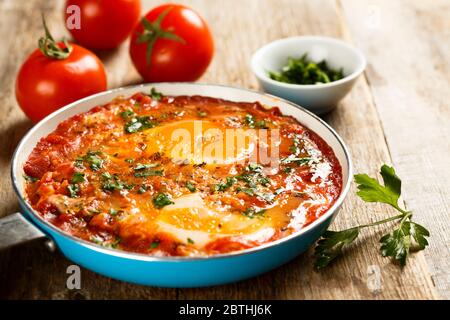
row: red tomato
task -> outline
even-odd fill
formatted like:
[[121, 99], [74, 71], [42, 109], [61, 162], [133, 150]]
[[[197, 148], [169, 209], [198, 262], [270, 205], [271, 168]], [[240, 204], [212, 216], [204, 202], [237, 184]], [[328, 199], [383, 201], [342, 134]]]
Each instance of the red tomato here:
[[[111, 49], [116, 47], [126, 39], [137, 23], [140, 17], [141, 5], [139, 0], [67, 0], [65, 13], [66, 17], [66, 26], [71, 34], [80, 44], [86, 47], [96, 49]], [[80, 29], [72, 28], [68, 22], [72, 21], [71, 16], [76, 13], [70, 10], [67, 13], [67, 8], [73, 5], [80, 7]]]
[[213, 39], [206, 23], [196, 12], [186, 6], [174, 4], [167, 4], [155, 8], [146, 14], [145, 18], [136, 27], [132, 33], [130, 48], [130, 54], [135, 67], [144, 79], [149, 82], [180, 81], [195, 81], [204, 73], [212, 58], [214, 51]]
[[[105, 70], [102, 63], [92, 52], [77, 45], [71, 44], [72, 49], [69, 54], [66, 44], [54, 42], [53, 38], [46, 37], [48, 50], [37, 49], [29, 56], [21, 67], [16, 79], [16, 98], [23, 111], [32, 121], [37, 122], [49, 114], [61, 107], [81, 98], [106, 90], [107, 86], [107, 82]], [[47, 51], [47, 56], [43, 54]], [[66, 47], [66, 51], [62, 50]]]

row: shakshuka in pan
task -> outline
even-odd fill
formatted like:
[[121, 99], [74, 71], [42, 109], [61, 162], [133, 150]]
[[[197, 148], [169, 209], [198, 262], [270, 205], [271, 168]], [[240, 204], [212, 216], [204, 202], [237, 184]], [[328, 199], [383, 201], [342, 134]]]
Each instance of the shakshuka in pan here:
[[341, 167], [330, 146], [320, 137], [292, 117], [282, 115], [278, 108], [267, 108], [259, 103], [235, 102], [203, 96], [164, 96], [154, 91], [150, 94], [138, 93], [128, 97], [118, 97], [111, 102], [65, 120], [50, 134], [40, 140], [24, 165], [27, 201], [45, 220], [73, 236], [112, 248], [158, 256], [203, 256], [234, 252], [258, 246], [282, 238], [303, 228], [325, 213], [338, 198], [342, 187]]

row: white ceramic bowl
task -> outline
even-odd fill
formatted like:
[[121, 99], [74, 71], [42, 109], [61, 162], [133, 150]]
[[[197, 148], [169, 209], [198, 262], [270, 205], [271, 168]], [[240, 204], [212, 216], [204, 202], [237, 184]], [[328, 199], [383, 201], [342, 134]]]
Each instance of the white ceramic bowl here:
[[[341, 99], [349, 92], [357, 78], [364, 71], [366, 64], [366, 60], [361, 51], [342, 41], [333, 38], [314, 36], [298, 36], [277, 40], [266, 45], [255, 52], [251, 60], [251, 67], [263, 90], [269, 93], [286, 99], [294, 102], [312, 111], [317, 114], [321, 114], [329, 111], [334, 108]], [[328, 64], [331, 68], [338, 69], [343, 68], [344, 78], [330, 83], [307, 85], [288, 84], [271, 79], [268, 74], [269, 71], [279, 71], [282, 67], [286, 65], [289, 57], [299, 58], [306, 53], [308, 54], [308, 58], [316, 62], [326, 60]]]

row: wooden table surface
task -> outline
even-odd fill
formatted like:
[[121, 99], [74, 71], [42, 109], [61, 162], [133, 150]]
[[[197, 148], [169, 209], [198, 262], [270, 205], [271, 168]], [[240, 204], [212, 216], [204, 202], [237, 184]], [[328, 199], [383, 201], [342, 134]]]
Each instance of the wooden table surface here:
[[[250, 56], [259, 47], [272, 40], [295, 35], [322, 35], [345, 39], [362, 49], [368, 60], [366, 72], [343, 102], [325, 118], [345, 140], [352, 153], [355, 171], [375, 175], [383, 162], [393, 164], [403, 182], [403, 199], [407, 208], [414, 211], [416, 220], [431, 230], [430, 245], [425, 251], [413, 254], [403, 271], [378, 253], [378, 240], [385, 227], [364, 231], [361, 238], [348, 254], [323, 272], [315, 272], [312, 267], [312, 250], [276, 270], [256, 278], [229, 285], [196, 289], [165, 289], [133, 285], [110, 279], [82, 269], [82, 290], [66, 290], [66, 269], [71, 263], [59, 253], [51, 253], [38, 241], [0, 252], [0, 297], [11, 299], [121, 298], [154, 299], [188, 299], [205, 298], [220, 299], [263, 298], [284, 299], [421, 299], [450, 298], [450, 221], [449, 216], [450, 182], [450, 88], [450, 0], [427, 1], [293, 0], [193, 0], [181, 2], [193, 7], [208, 21], [215, 38], [216, 52], [213, 62], [200, 81], [257, 89], [256, 81], [249, 69]], [[14, 79], [20, 64], [35, 46], [42, 33], [40, 12], [44, 12], [51, 29], [58, 38], [66, 34], [62, 14], [64, 1], [30, 0], [0, 0], [0, 217], [19, 210], [9, 177], [10, 160], [13, 151], [21, 138], [32, 125], [20, 110], [14, 98]], [[338, 229], [372, 221], [393, 212], [385, 206], [364, 203], [356, 197], [354, 185], [332, 227]], [[125, 43], [118, 50], [98, 53], [107, 68], [110, 88], [141, 82], [129, 59]], [[142, 1], [145, 12], [162, 1]], [[372, 281], [380, 271], [381, 288], [374, 287]]]

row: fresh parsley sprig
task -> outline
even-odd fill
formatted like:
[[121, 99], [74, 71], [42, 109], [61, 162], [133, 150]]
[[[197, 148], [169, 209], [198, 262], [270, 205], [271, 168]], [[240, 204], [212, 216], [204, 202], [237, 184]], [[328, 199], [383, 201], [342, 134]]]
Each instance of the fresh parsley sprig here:
[[384, 165], [382, 165], [380, 172], [384, 185], [382, 185], [375, 179], [370, 177], [366, 174], [358, 174], [354, 176], [355, 181], [358, 189], [357, 195], [366, 202], [378, 202], [388, 204], [400, 212], [400, 214], [368, 224], [358, 226], [340, 231], [326, 231], [318, 242], [315, 251], [315, 269], [321, 269], [327, 266], [336, 258], [343, 253], [343, 249], [355, 241], [362, 229], [382, 224], [393, 221], [398, 221], [397, 227], [387, 234], [381, 237], [380, 241], [381, 245], [380, 249], [381, 253], [384, 257], [390, 257], [393, 261], [398, 263], [403, 267], [406, 263], [408, 255], [411, 251], [423, 250], [429, 244], [426, 238], [430, 235], [428, 230], [422, 226], [412, 221], [412, 212], [401, 209], [398, 203], [401, 193], [401, 180], [396, 174], [394, 168]]

